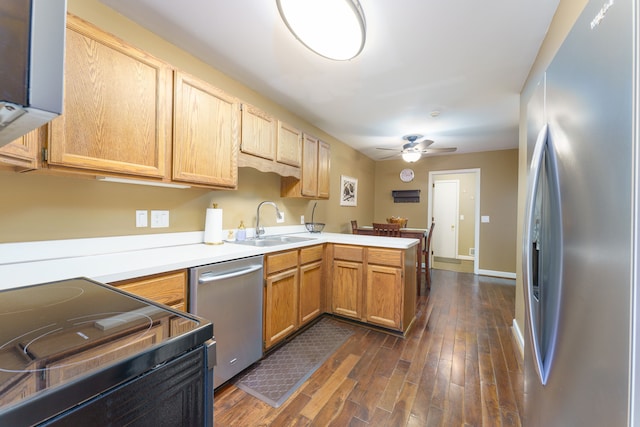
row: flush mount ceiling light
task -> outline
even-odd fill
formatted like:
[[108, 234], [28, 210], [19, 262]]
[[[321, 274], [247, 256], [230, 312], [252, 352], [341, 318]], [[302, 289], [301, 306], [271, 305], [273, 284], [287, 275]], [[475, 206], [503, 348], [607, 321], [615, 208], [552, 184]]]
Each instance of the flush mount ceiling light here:
[[364, 46], [366, 34], [365, 18], [358, 0], [276, 0], [281, 17], [289, 29], [298, 40], [311, 50], [324, 57], [336, 60], [350, 60], [359, 54]]
[[418, 161], [421, 157], [421, 152], [417, 151], [406, 151], [402, 153], [402, 157], [404, 161], [409, 162], [414, 162]]

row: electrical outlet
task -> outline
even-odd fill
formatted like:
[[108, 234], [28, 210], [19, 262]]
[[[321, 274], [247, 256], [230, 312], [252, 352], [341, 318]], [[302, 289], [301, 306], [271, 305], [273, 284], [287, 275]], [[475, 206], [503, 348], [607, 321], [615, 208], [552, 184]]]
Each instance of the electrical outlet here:
[[305, 223], [305, 219], [304, 215], [301, 215], [300, 218], [300, 224], [304, 225]]
[[169, 227], [169, 210], [151, 210], [151, 228], [165, 228]]
[[146, 210], [136, 210], [136, 227], [148, 227], [148, 211]]
[[284, 212], [281, 212], [281, 218], [278, 218], [276, 215], [276, 223], [284, 223], [285, 221], [284, 216]]

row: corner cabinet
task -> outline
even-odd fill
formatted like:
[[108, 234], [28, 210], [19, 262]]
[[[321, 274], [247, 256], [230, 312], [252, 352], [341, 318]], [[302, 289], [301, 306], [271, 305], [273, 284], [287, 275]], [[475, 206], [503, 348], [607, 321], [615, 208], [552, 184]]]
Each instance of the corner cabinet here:
[[172, 173], [173, 180], [213, 187], [217, 187], [233, 189], [237, 188], [237, 151], [238, 147], [240, 111], [237, 99], [206, 83], [177, 70], [175, 74], [174, 93], [173, 168]]
[[61, 167], [156, 178], [167, 178], [167, 154], [170, 146], [171, 126], [171, 106], [172, 70], [169, 65], [147, 54], [124, 43], [115, 37], [72, 15], [68, 15], [66, 35], [64, 93], [64, 114], [51, 122], [51, 136], [48, 149], [48, 163], [50, 167]]
[[330, 294], [331, 310], [333, 314], [405, 333], [415, 320], [416, 300], [416, 262], [414, 249], [397, 249], [334, 244], [332, 248], [331, 265], [331, 289]]
[[303, 139], [302, 162], [302, 169], [301, 178], [297, 179], [290, 177], [283, 177], [281, 180], [281, 197], [287, 197], [307, 198], [316, 199], [328, 199], [330, 195], [330, 145], [310, 135], [305, 134]]

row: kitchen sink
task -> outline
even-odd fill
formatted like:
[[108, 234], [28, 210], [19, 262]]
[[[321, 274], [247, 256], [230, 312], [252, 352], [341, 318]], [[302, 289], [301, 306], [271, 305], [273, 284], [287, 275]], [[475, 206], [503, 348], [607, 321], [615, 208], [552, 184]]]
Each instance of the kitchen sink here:
[[282, 235], [280, 236], [267, 236], [260, 239], [250, 239], [242, 241], [235, 241], [234, 243], [251, 246], [262, 247], [267, 247], [288, 244], [308, 241], [315, 240], [315, 239], [307, 237], [295, 236], [288, 236]]

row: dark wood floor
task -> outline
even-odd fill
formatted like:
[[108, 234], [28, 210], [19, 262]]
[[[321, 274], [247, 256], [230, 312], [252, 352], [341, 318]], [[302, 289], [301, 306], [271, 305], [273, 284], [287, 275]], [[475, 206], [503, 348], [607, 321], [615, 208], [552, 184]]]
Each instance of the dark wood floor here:
[[279, 408], [275, 409], [231, 385], [215, 392], [215, 426], [520, 426], [523, 409], [523, 368], [520, 354], [512, 337], [511, 328], [514, 312], [515, 287], [513, 281], [433, 269], [431, 296], [419, 298], [417, 322], [405, 339], [354, 325], [354, 335], [331, 357]]

